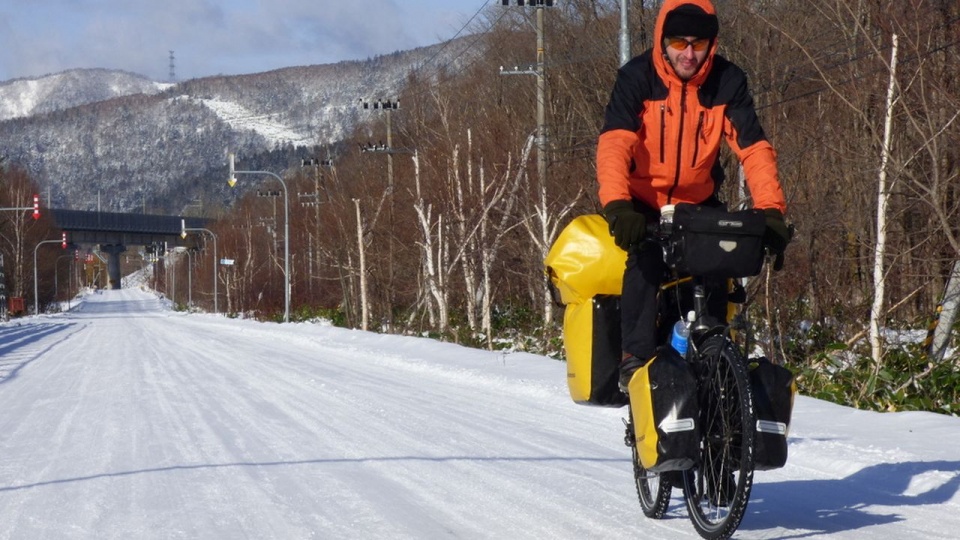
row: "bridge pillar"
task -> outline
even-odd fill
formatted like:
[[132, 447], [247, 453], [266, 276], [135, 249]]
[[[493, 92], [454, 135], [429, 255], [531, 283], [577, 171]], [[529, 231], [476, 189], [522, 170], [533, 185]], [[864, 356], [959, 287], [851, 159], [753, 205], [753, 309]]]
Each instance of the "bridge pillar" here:
[[107, 268], [109, 283], [109, 288], [117, 290], [121, 289], [121, 277], [120, 254], [126, 251], [126, 246], [121, 244], [100, 245], [100, 251], [108, 254]]

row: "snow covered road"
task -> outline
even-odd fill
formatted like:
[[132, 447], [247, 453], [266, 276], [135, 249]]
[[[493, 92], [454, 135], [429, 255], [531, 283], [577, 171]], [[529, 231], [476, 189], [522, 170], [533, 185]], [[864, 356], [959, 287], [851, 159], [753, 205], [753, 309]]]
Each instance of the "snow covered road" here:
[[[131, 289], [89, 295], [71, 313], [30, 318], [0, 325], [0, 538], [280, 538], [530, 538], [696, 538], [677, 490], [666, 520], [644, 519], [637, 503], [619, 410], [575, 406], [566, 395], [564, 364], [540, 356], [479, 351], [425, 339], [372, 334], [315, 324], [273, 324], [171, 312], [152, 293]], [[957, 538], [960, 530], [960, 418], [923, 413], [882, 414], [859, 411], [801, 397], [796, 406], [788, 467], [760, 473], [738, 538]]]

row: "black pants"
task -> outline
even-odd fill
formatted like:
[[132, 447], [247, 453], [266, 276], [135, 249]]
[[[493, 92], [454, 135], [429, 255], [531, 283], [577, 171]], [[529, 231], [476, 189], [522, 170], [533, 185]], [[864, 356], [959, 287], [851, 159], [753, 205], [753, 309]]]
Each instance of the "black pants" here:
[[660, 249], [654, 244], [646, 243], [629, 250], [624, 275], [621, 302], [621, 323], [622, 349], [625, 354], [630, 354], [640, 359], [648, 359], [654, 356], [658, 343], [657, 316], [658, 305], [657, 296], [660, 284], [667, 271]]
[[[660, 285], [669, 274], [660, 246], [651, 242], [645, 242], [628, 250], [621, 300], [621, 335], [623, 353], [632, 355], [640, 359], [648, 359], [654, 356], [657, 347], [679, 316], [661, 322], [666, 328], [661, 332], [658, 328], [658, 296]], [[727, 280], [707, 281], [707, 308], [708, 314], [722, 321], [726, 321], [727, 299]], [[635, 208], [644, 215], [649, 223], [659, 219], [659, 212], [651, 209], [638, 201], [634, 201]], [[680, 312], [684, 314], [692, 308], [692, 294], [679, 300]], [[722, 206], [718, 200], [712, 198], [700, 203], [709, 206]]]
[[[624, 275], [621, 302], [621, 336], [623, 352], [641, 359], [648, 359], [654, 356], [657, 346], [669, 335], [668, 331], [680, 316], [692, 308], [692, 295], [687, 291], [678, 298], [679, 312], [674, 314], [672, 319], [660, 321], [666, 328], [658, 329], [658, 315], [660, 286], [669, 275], [668, 269], [663, 261], [662, 251], [657, 244], [646, 243], [629, 250]], [[726, 321], [727, 301], [727, 280], [707, 280], [706, 285], [708, 314], [720, 321]], [[663, 294], [676, 294], [676, 290], [661, 293]]]

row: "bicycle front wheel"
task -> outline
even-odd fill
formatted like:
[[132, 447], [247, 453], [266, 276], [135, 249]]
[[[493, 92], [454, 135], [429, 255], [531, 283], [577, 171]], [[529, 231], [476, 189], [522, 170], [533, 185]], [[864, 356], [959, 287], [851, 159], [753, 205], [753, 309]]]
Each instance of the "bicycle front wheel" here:
[[691, 520], [698, 533], [704, 538], [712, 540], [729, 538], [738, 528], [746, 509], [752, 486], [754, 463], [753, 453], [756, 423], [745, 360], [737, 347], [725, 335], [714, 335], [707, 338], [699, 348], [695, 365], [698, 375], [701, 430], [700, 463], [684, 475], [684, 495]]

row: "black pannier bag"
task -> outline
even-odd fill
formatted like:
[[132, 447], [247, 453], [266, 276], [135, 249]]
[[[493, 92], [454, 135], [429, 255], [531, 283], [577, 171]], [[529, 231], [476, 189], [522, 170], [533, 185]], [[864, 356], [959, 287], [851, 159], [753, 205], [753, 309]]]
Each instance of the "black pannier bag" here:
[[733, 278], [757, 275], [762, 267], [764, 255], [763, 237], [766, 229], [766, 220], [763, 211], [754, 209], [730, 212], [723, 209], [682, 203], [676, 205], [673, 219], [671, 245], [667, 255], [667, 262], [680, 273], [708, 277]]
[[754, 461], [756, 470], [769, 470], [783, 467], [787, 459], [787, 440], [796, 388], [794, 377], [790, 370], [782, 366], [771, 363], [767, 358], [763, 357], [749, 360], [749, 376], [757, 422], [757, 429]]
[[698, 423], [699, 410], [696, 379], [686, 361], [671, 346], [660, 347], [655, 358], [634, 372], [629, 384], [630, 407], [633, 418], [636, 449], [642, 466], [648, 471], [656, 473], [688, 469], [695, 465], [699, 458], [700, 427]]

